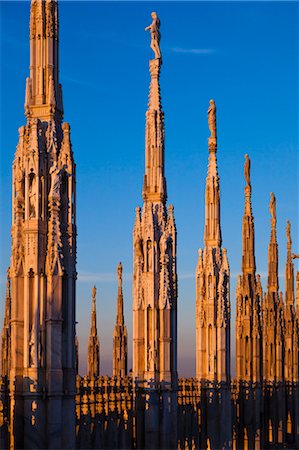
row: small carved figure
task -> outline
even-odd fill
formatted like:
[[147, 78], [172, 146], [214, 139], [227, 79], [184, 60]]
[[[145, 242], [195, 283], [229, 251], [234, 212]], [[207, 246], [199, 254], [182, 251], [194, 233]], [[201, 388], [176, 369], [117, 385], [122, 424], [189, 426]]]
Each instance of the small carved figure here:
[[270, 196], [270, 203], [269, 207], [270, 213], [272, 217], [272, 222], [275, 227], [276, 223], [276, 199], [273, 193], [271, 191]]
[[61, 170], [57, 167], [57, 163], [55, 161], [52, 167], [49, 172], [51, 176], [51, 182], [50, 197], [56, 197], [56, 198], [60, 196], [61, 176]]
[[31, 367], [35, 367], [37, 366], [37, 362], [36, 343], [36, 339], [34, 325], [31, 330], [30, 336], [29, 347], [29, 364]]
[[35, 173], [30, 173], [29, 178], [29, 219], [31, 219], [36, 217], [36, 178], [34, 174]]
[[121, 261], [118, 265], [117, 272], [119, 281], [123, 280], [122, 279], [122, 264]]
[[289, 221], [287, 221], [286, 234], [289, 245], [291, 242], [291, 225]]
[[245, 158], [244, 171], [244, 175], [247, 185], [250, 185], [250, 160], [248, 154], [245, 154]]
[[18, 197], [23, 198], [24, 196], [23, 189], [24, 191], [24, 182], [23, 184], [24, 178], [24, 173], [19, 164], [18, 164], [16, 168], [16, 177], [15, 175], [16, 182], [16, 188], [15, 186], [16, 192], [16, 197]]
[[97, 292], [96, 287], [97, 286], [93, 286], [92, 291], [92, 298], [94, 299], [96, 296], [96, 290]]
[[216, 138], [216, 107], [215, 103], [213, 99], [211, 99], [209, 103], [210, 103], [208, 111], [208, 124], [211, 135], [209, 136], [212, 138]]
[[147, 242], [147, 271], [151, 271], [152, 269], [152, 243], [149, 239]]
[[153, 50], [155, 55], [155, 59], [162, 59], [160, 47], [159, 48], [160, 41], [160, 37], [161, 37], [159, 29], [160, 27], [160, 21], [158, 17], [156, 12], [152, 12], [151, 14], [152, 20], [153, 18], [152, 24], [145, 28], [145, 31], [150, 30], [151, 36], [151, 42], [150, 46], [152, 50]]
[[143, 250], [142, 241], [138, 236], [135, 242], [135, 248], [136, 256], [139, 257], [143, 258]]

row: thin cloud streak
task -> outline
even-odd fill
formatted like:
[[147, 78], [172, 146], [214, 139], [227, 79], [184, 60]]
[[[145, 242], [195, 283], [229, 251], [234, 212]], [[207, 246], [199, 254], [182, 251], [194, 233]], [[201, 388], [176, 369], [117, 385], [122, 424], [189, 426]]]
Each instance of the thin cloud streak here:
[[190, 49], [178, 47], [175, 47], [171, 48], [171, 51], [175, 53], [195, 54], [199, 55], [200, 54], [210, 54], [216, 52], [212, 49], [196, 48], [194, 48]]

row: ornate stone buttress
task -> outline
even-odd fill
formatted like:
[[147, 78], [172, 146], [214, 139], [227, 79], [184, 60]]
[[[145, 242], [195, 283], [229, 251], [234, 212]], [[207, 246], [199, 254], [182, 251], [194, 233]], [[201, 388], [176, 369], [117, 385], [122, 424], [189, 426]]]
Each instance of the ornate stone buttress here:
[[209, 149], [209, 159], [208, 172], [206, 180], [205, 207], [204, 250], [200, 249], [196, 273], [196, 377], [200, 380], [205, 380], [223, 382], [229, 382], [230, 378], [230, 309], [229, 286], [229, 267], [225, 249], [222, 249], [220, 218], [220, 189], [216, 155], [217, 149], [216, 114], [215, 102], [211, 99], [208, 114], [208, 122], [211, 134], [208, 141]]
[[76, 264], [75, 166], [70, 139], [70, 125], [63, 122], [62, 92], [58, 76], [58, 6], [55, 0], [32, 0], [30, 16], [30, 75], [26, 82], [25, 111], [27, 123], [19, 129], [19, 141], [15, 154], [12, 171], [13, 186], [12, 199], [12, 251], [10, 268], [11, 290], [11, 359], [9, 375], [10, 385], [10, 448], [75, 448], [75, 298]]

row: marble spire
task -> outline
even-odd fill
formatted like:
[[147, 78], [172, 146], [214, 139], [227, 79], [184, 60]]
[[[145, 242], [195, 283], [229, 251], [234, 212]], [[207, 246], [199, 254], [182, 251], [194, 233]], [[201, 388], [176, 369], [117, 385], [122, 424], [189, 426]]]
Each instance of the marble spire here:
[[122, 378], [127, 375], [127, 330], [124, 321], [123, 297], [122, 282], [122, 265], [120, 261], [117, 269], [118, 281], [117, 309], [116, 320], [116, 324], [114, 328], [113, 339], [113, 376], [118, 376]]
[[252, 214], [251, 197], [251, 191], [250, 168], [250, 160], [248, 155], [246, 153], [245, 158], [244, 171], [244, 175], [246, 183], [244, 190], [245, 198], [245, 203], [243, 219], [242, 226], [242, 272], [248, 274], [254, 275], [256, 268], [255, 262], [254, 243], [254, 219]]
[[275, 196], [271, 191], [270, 197], [270, 201], [269, 208], [271, 216], [271, 228], [270, 241], [268, 249], [268, 291], [271, 292], [278, 293], [279, 288], [278, 275], [278, 247], [276, 233], [276, 225], [277, 221], [276, 214], [276, 200]]
[[76, 365], [75, 342], [76, 244], [76, 179], [74, 158], [70, 137], [70, 125], [62, 122], [61, 88], [58, 77], [58, 5], [56, 0], [32, 0], [30, 15], [30, 73], [26, 83], [25, 102], [26, 125], [19, 128], [19, 139], [12, 167], [12, 246], [10, 266], [11, 296], [11, 366], [9, 379], [10, 385], [10, 444], [12, 448], [63, 448], [75, 446], [75, 397]]
[[176, 230], [172, 205], [166, 208], [166, 182], [164, 174], [164, 115], [161, 108], [159, 78], [162, 60], [160, 46], [159, 20], [156, 13], [152, 13], [153, 22], [148, 28], [151, 32], [151, 44], [155, 57], [149, 62], [151, 78], [148, 108], [146, 115], [145, 153], [145, 171], [143, 189], [143, 209], [137, 208], [133, 234], [134, 250], [133, 299], [133, 376], [141, 380], [167, 381], [176, 385], [177, 381], [177, 328], [176, 311], [177, 289], [176, 266]]
[[95, 285], [92, 289], [92, 301], [91, 318], [90, 333], [88, 343], [88, 377], [93, 378], [98, 377], [100, 373], [100, 344], [97, 329], [96, 303], [96, 295], [97, 291]]
[[295, 295], [294, 290], [294, 265], [292, 259], [292, 250], [291, 229], [291, 225], [289, 221], [287, 221], [286, 231], [287, 241], [287, 256], [285, 272], [285, 281], [286, 285], [285, 292], [285, 301], [287, 306], [294, 306]]
[[210, 131], [210, 136], [208, 141], [209, 155], [208, 171], [206, 180], [205, 207], [204, 249], [199, 249], [199, 255], [196, 273], [196, 377], [200, 380], [226, 382], [230, 381], [230, 309], [229, 286], [229, 267], [226, 252], [221, 246], [220, 205], [220, 182], [218, 174], [216, 153], [217, 149], [216, 106], [214, 100], [210, 100], [208, 112], [208, 123]]
[[263, 337], [262, 343], [263, 347], [263, 378], [268, 382], [283, 380], [283, 343], [284, 339], [283, 308], [283, 303], [280, 299], [279, 294], [278, 271], [278, 247], [276, 235], [276, 200], [275, 196], [271, 191], [270, 198], [269, 209], [271, 216], [270, 224], [271, 224], [270, 240], [268, 248], [268, 282], [267, 291], [264, 295], [261, 308], [262, 310]]
[[153, 19], [153, 23], [145, 29], [150, 29], [151, 33], [151, 47], [155, 54], [155, 59], [150, 60], [149, 65], [151, 78], [150, 85], [148, 105], [148, 109], [146, 113], [145, 155], [145, 171], [143, 189], [143, 200], [153, 202], [166, 202], [167, 197], [166, 186], [166, 181], [164, 173], [164, 113], [162, 109], [161, 102], [159, 78], [162, 61], [161, 53], [159, 44], [160, 42], [160, 34], [159, 32], [160, 22], [157, 16]]
[[251, 200], [250, 161], [249, 157], [246, 153], [244, 168], [245, 186], [244, 190], [245, 198], [245, 202], [244, 213], [242, 223], [242, 273], [238, 278], [236, 293], [236, 306], [237, 310], [236, 319], [236, 375], [238, 381], [253, 382], [257, 382], [261, 381], [262, 375], [262, 358], [261, 314], [260, 315], [261, 301], [263, 296], [260, 276], [256, 274], [254, 243], [254, 218], [252, 213]]
[[9, 274], [9, 270], [8, 268], [7, 273], [6, 296], [5, 301], [5, 305], [4, 322], [2, 332], [1, 358], [1, 370], [2, 376], [9, 377], [11, 362], [11, 328], [10, 324], [11, 318], [11, 284]]
[[35, 117], [43, 120], [47, 120], [54, 116], [61, 119], [63, 114], [62, 99], [62, 91], [59, 82], [58, 49], [58, 30], [59, 26], [58, 21], [58, 4], [57, 0], [31, 0], [30, 23], [30, 75], [26, 81], [25, 108], [26, 117]]

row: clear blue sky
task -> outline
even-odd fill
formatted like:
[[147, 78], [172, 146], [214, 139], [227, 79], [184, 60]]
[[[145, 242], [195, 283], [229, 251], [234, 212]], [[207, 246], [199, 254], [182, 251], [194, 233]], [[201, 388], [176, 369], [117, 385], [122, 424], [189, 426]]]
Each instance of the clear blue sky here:
[[[169, 201], [174, 204], [178, 235], [179, 308], [178, 313], [179, 339], [179, 375], [193, 375], [195, 368], [195, 273], [197, 250], [203, 243], [204, 191], [208, 155], [207, 146], [208, 131], [206, 114], [210, 97], [217, 103], [218, 145], [218, 165], [221, 182], [221, 205], [223, 245], [227, 248], [231, 270], [232, 332], [234, 340], [235, 286], [241, 263], [241, 223], [243, 211], [243, 164], [245, 152], [251, 156], [253, 197], [253, 211], [255, 218], [257, 268], [266, 289], [267, 251], [269, 236], [269, 194], [272, 190], [277, 198], [278, 232], [280, 262], [279, 271], [283, 274], [286, 254], [285, 221], [291, 220], [294, 251], [298, 252], [298, 6], [295, 2], [78, 2], [60, 1], [60, 79], [63, 85], [65, 120], [71, 124], [73, 148], [77, 165], [78, 256], [77, 311], [81, 372], [86, 370], [87, 337], [89, 330], [92, 284], [97, 286], [98, 329], [101, 341], [101, 368], [103, 373], [110, 373], [113, 328], [115, 320], [117, 286], [116, 267], [121, 259], [124, 269], [125, 318], [128, 326], [130, 356], [132, 334], [131, 317], [132, 232], [136, 206], [140, 205], [144, 165], [144, 131], [149, 82], [148, 61], [152, 56], [149, 44], [149, 34], [143, 30], [151, 22], [150, 13], [156, 9], [161, 20], [163, 64], [161, 78], [161, 89], [166, 131], [166, 171]], [[11, 165], [18, 138], [17, 129], [26, 122], [23, 113], [25, 79], [29, 72], [29, 2], [1, 2], [1, 109], [0, 246], [0, 324], [3, 319], [5, 288], [5, 274], [10, 258], [11, 189]], [[283, 290], [284, 284], [282, 276], [280, 282]], [[235, 345], [232, 339], [232, 354]]]

